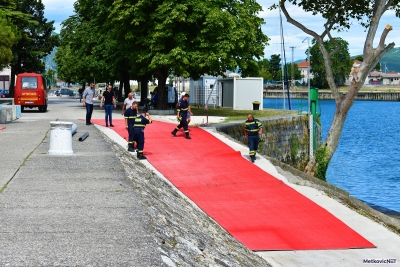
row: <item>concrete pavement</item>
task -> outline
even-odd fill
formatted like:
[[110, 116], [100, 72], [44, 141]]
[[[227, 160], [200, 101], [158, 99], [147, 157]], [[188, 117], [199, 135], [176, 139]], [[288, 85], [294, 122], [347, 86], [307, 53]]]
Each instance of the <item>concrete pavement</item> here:
[[75, 121], [79, 128], [89, 132], [91, 137], [83, 142], [77, 142], [78, 136], [74, 136], [74, 155], [48, 155], [49, 143], [49, 122], [40, 120], [34, 121], [20, 121], [7, 125], [1, 133], [2, 154], [8, 158], [2, 157], [2, 168], [7, 167], [6, 175], [2, 175], [2, 186], [7, 178], [9, 182], [0, 196], [1, 235], [0, 240], [0, 266], [163, 266], [158, 252], [146, 212], [140, 202], [133, 185], [128, 178], [122, 165], [115, 156], [114, 152], [94, 126], [85, 126], [83, 121]]

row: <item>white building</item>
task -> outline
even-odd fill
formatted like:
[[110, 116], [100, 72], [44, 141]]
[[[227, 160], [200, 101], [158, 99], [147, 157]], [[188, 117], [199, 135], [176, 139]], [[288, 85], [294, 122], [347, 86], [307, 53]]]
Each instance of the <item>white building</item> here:
[[[303, 62], [298, 63], [298, 69], [300, 70], [302, 77], [302, 79], [300, 81], [301, 84], [307, 84], [308, 78], [308, 63], [307, 61], [303, 61]], [[310, 70], [310, 80], [314, 78], [314, 77]], [[311, 71], [311, 67], [310, 65], [310, 69]]]
[[226, 78], [210, 76], [203, 76], [196, 81], [192, 79], [190, 85], [190, 99], [191, 103], [203, 106], [231, 108], [235, 110], [253, 110], [253, 102], [259, 102], [259, 109], [263, 110], [263, 78], [259, 77], [248, 77], [244, 78], [238, 77], [226, 77]]
[[6, 68], [0, 71], [0, 89], [9, 89], [11, 78], [11, 70], [10, 68]]

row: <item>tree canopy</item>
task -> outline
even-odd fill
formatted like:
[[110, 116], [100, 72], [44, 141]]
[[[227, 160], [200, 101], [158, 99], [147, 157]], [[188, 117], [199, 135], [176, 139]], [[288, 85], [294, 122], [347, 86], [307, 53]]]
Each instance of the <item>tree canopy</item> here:
[[[62, 43], [60, 51], [57, 55], [57, 61], [60, 65], [60, 74], [70, 77], [78, 70], [82, 73], [92, 72], [88, 76], [104, 76], [108, 73], [118, 77], [132, 77], [136, 78], [156, 76], [158, 80], [158, 87], [163, 88], [169, 75], [173, 74], [179, 76], [197, 78], [201, 75], [219, 75], [230, 69], [235, 69], [239, 67], [243, 76], [254, 75], [259, 72], [257, 60], [263, 56], [264, 48], [269, 38], [261, 32], [261, 25], [265, 22], [257, 15], [262, 9], [258, 3], [252, 0], [246, 0], [234, 2], [222, 1], [208, 1], [198, 0], [190, 2], [185, 2], [169, 0], [165, 1], [155, 1], [149, 0], [139, 1], [123, 0], [119, 1], [103, 0], [96, 1], [90, 0], [78, 0], [75, 4], [75, 14], [63, 23], [63, 28], [61, 32]], [[166, 102], [166, 96], [164, 90], [160, 90], [159, 95], [160, 103], [159, 108], [165, 108]], [[85, 62], [86, 72], [80, 67], [79, 60]], [[67, 67], [75, 61], [77, 66]], [[69, 48], [74, 54], [68, 53]], [[84, 35], [89, 31], [89, 36]]]
[[0, 69], [2, 69], [8, 65], [11, 62], [12, 58], [12, 47], [16, 42], [18, 40], [16, 31], [14, 26], [7, 17], [2, 14], [3, 12], [0, 11]]
[[51, 34], [54, 29], [53, 25], [54, 21], [48, 22], [44, 15], [44, 4], [40, 1], [32, 0], [16, 1], [16, 10], [24, 14], [28, 14], [29, 20], [24, 17], [17, 17], [12, 20], [14, 24], [18, 29], [20, 38], [16, 44], [12, 46], [13, 58], [11, 64], [11, 71], [10, 94], [13, 94], [13, 87], [15, 76], [16, 74], [24, 72], [43, 72], [45, 67], [41, 59], [51, 52], [54, 46], [58, 45], [58, 35]]
[[30, 16], [22, 13], [16, 10], [16, 5], [15, 1], [9, 0], [5, 0], [0, 2], [0, 70], [7, 66], [12, 61], [13, 55], [12, 47], [20, 39], [20, 35], [18, 27], [14, 23], [13, 21], [24, 20], [29, 21]]

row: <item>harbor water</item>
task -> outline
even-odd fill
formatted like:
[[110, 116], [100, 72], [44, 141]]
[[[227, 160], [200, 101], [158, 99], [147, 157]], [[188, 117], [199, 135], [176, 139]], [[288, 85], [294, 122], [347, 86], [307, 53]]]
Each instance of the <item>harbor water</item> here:
[[[329, 165], [327, 172], [327, 182], [347, 191], [353, 196], [365, 202], [373, 207], [377, 206], [381, 209], [387, 209], [400, 212], [400, 102], [394, 101], [356, 101], [348, 113], [338, 147]], [[335, 100], [320, 100], [316, 110], [321, 114], [322, 132], [322, 138], [325, 139], [332, 121], [335, 109]], [[265, 98], [263, 103], [265, 108], [284, 109], [283, 99], [269, 99]], [[291, 99], [291, 110], [307, 110], [307, 99]], [[290, 109], [286, 99], [285, 109]]]

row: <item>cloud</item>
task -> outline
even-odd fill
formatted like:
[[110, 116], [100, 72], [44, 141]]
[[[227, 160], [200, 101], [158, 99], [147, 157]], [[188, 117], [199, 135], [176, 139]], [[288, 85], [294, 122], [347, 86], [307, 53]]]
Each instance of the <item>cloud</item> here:
[[64, 1], [56, 0], [42, 0], [42, 1], [45, 6], [45, 10], [51, 11], [51, 12], [60, 10], [65, 11], [70, 11], [72, 14], [73, 10], [73, 6], [75, 2], [75, 0], [62, 0]]
[[70, 16], [73, 15], [74, 10], [74, 6], [75, 0], [42, 0], [42, 1], [45, 6], [44, 14], [48, 21], [55, 21], [54, 25], [56, 29], [56, 32], [59, 32], [61, 27], [60, 28], [60, 23], [65, 20]]

